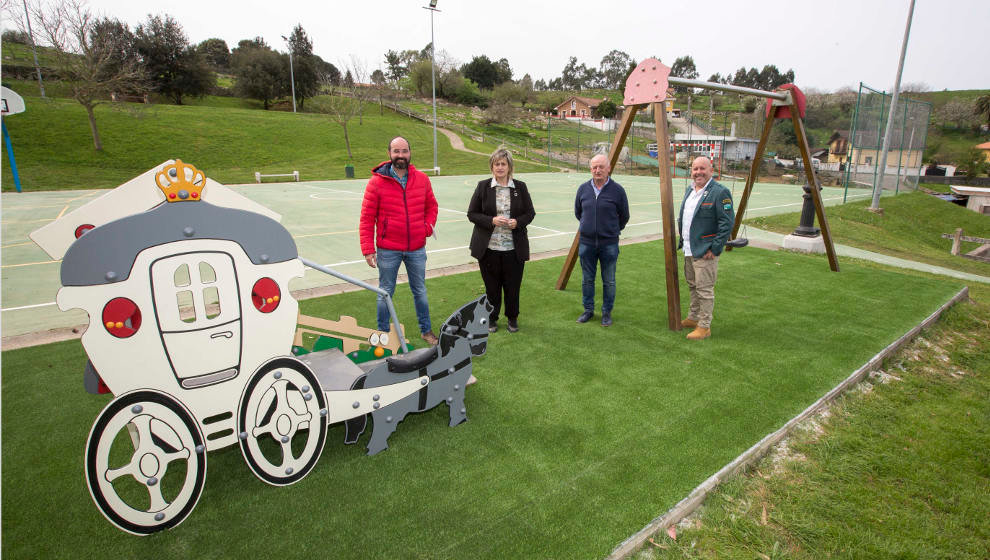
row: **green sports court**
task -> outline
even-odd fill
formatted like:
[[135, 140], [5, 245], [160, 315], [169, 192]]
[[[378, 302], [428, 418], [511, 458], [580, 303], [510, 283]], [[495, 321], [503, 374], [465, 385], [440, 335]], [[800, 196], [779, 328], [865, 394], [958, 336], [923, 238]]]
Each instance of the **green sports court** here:
[[[2, 332], [5, 337], [85, 324], [87, 320], [81, 311], [60, 312], [54, 302], [59, 285], [59, 261], [54, 261], [27, 237], [29, 233], [105, 193], [99, 189], [2, 194]], [[361, 256], [358, 241], [358, 218], [366, 179], [230, 185], [237, 192], [281, 214], [281, 220], [294, 237], [300, 255], [362, 280], [378, 278]], [[516, 176], [528, 184], [538, 216], [528, 229], [533, 254], [569, 248], [577, 225], [572, 211], [576, 186], [589, 178], [585, 173], [529, 173]], [[429, 268], [435, 269], [473, 262], [467, 247], [472, 226], [466, 218], [466, 208], [477, 182], [489, 175], [430, 177], [440, 208], [435, 237], [428, 240]], [[659, 178], [648, 176], [614, 176], [627, 190], [632, 216], [622, 236], [627, 239], [660, 234]], [[757, 182], [750, 199], [746, 217], [801, 211], [802, 186]], [[304, 277], [293, 282], [293, 291], [342, 282], [319, 272], [308, 269]], [[844, 193], [844, 189], [825, 187], [821, 195], [827, 206], [870, 196], [869, 191]], [[720, 181], [732, 190], [737, 203], [744, 186], [744, 180], [724, 178]], [[674, 198], [678, 206], [689, 179], [677, 177], [674, 181]]]

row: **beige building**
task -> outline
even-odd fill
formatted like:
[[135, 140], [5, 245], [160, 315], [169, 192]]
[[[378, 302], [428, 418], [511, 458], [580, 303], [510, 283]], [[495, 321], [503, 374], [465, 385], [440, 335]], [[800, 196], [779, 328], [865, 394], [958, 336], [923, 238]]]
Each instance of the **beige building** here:
[[569, 117], [595, 118], [597, 115], [595, 111], [603, 99], [599, 99], [576, 96], [571, 96], [554, 108], [560, 118]]

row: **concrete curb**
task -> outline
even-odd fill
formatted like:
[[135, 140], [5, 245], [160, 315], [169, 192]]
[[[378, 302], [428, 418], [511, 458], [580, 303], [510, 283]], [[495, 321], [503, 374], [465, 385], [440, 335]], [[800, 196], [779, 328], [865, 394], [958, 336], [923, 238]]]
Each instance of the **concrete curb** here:
[[695, 511], [721, 482], [731, 477], [741, 470], [753, 465], [761, 459], [777, 444], [791, 433], [798, 424], [812, 416], [838, 397], [860, 382], [871, 372], [879, 368], [883, 361], [940, 318], [943, 313], [958, 302], [968, 298], [968, 287], [964, 286], [959, 292], [920, 323], [886, 347], [835, 387], [776, 431], [766, 436], [695, 488], [690, 494], [665, 513], [628, 538], [614, 549], [606, 559], [617, 560], [628, 558], [642, 547], [650, 537], [674, 525]]

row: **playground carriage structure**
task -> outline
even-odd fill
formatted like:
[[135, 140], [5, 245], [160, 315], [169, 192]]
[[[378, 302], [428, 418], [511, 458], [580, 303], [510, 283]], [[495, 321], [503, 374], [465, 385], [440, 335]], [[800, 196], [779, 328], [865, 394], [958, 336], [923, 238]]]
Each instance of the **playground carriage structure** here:
[[[197, 168], [178, 160], [166, 162], [32, 234], [32, 238], [53, 256], [64, 253], [57, 303], [62, 311], [80, 307], [89, 314], [89, 327], [81, 338], [88, 358], [83, 378], [88, 392], [110, 392], [114, 396], [94, 421], [85, 446], [84, 469], [89, 492], [100, 512], [119, 529], [140, 536], [178, 526], [195, 508], [205, 483], [207, 452], [238, 444], [250, 471], [269, 485], [282, 486], [298, 482], [312, 470], [321, 455], [330, 423], [346, 422], [345, 443], [356, 443], [371, 415], [373, 423], [368, 455], [387, 449], [387, 439], [406, 415], [447, 403], [452, 427], [467, 419], [463, 393], [471, 373], [471, 357], [483, 354], [487, 346], [489, 304], [484, 296], [461, 307], [442, 326], [439, 346], [409, 351], [388, 293], [298, 256], [293, 238], [270, 211], [210, 180]], [[366, 336], [376, 358], [387, 345], [397, 355], [356, 363], [357, 352], [344, 353], [344, 346], [307, 353], [297, 345], [298, 304], [289, 291], [289, 280], [302, 276], [306, 265], [373, 291], [384, 297], [392, 316], [392, 333], [350, 328]]]

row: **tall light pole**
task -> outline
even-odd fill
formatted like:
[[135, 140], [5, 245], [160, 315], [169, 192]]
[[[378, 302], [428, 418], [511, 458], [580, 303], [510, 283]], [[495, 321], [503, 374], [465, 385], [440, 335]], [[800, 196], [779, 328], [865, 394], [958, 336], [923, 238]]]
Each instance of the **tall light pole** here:
[[27, 24], [34, 60], [40, 91], [40, 96], [45, 99], [45, 92], [39, 63], [37, 55], [36, 44], [33, 35], [28, 8], [25, 0], [24, 1], [25, 19]]
[[292, 97], [293, 112], [296, 113], [296, 103], [294, 85], [294, 76], [293, 65], [292, 52], [293, 48], [292, 44], [286, 36], [282, 36], [283, 40], [285, 40], [289, 48], [290, 68], [290, 81]]
[[434, 173], [437, 173], [438, 166], [437, 139], [437, 119], [436, 96], [435, 59], [435, 54], [436, 48], [434, 36], [434, 12], [439, 12], [436, 8], [437, 0], [430, 0], [429, 5], [423, 7], [431, 12], [431, 70], [432, 92], [433, 120], [433, 137]]
[[872, 201], [869, 210], [877, 213], [882, 212], [879, 208], [879, 200], [882, 189], [890, 143], [891, 132], [894, 124], [896, 104], [898, 100], [901, 79], [912, 19], [915, 0], [910, 0], [909, 11], [901, 49], [897, 72], [890, 107], [888, 113], [888, 118], [880, 155], [878, 180], [874, 186]]

